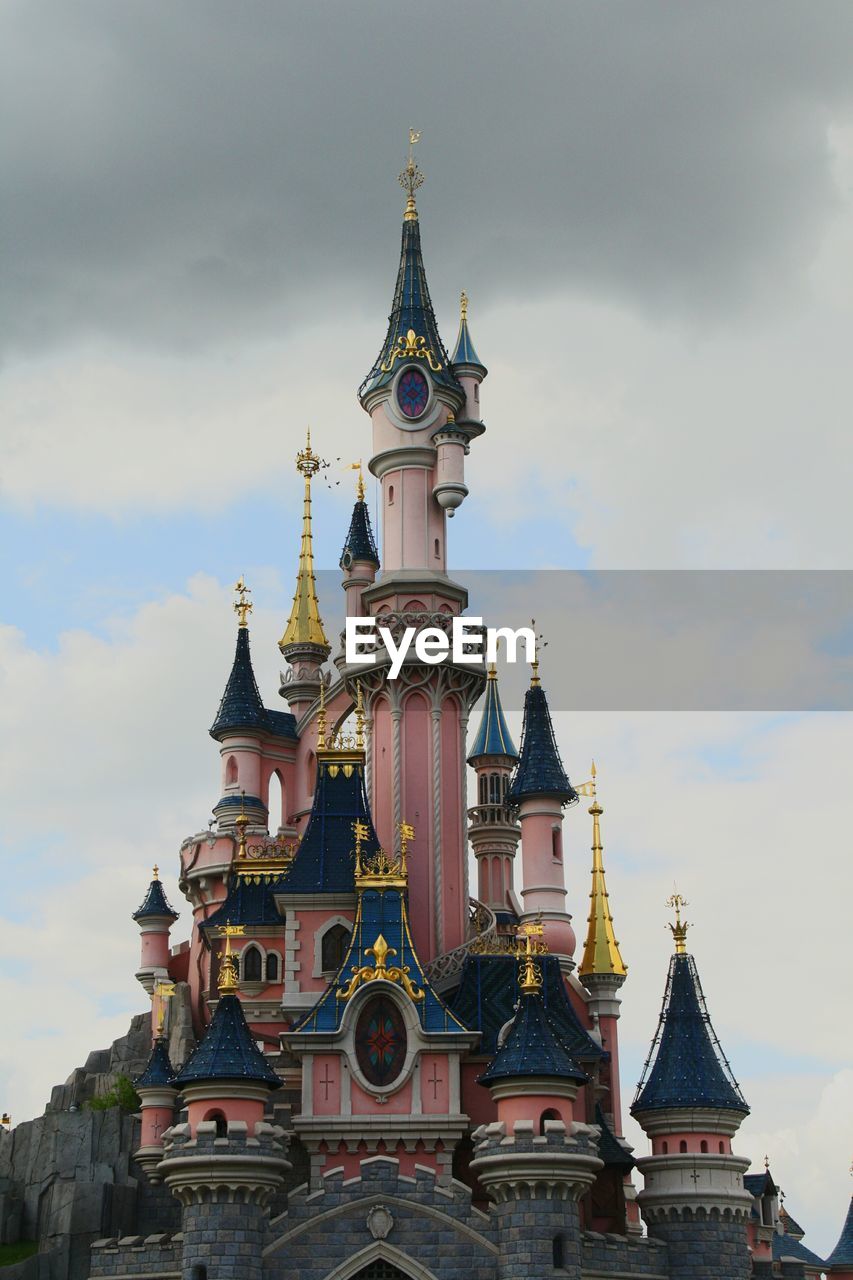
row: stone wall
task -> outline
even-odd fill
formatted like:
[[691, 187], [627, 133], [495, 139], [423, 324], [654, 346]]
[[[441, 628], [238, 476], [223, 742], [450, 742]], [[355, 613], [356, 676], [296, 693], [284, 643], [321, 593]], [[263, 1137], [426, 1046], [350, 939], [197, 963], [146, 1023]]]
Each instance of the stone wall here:
[[400, 1176], [397, 1160], [381, 1156], [363, 1161], [361, 1177], [344, 1180], [342, 1172], [326, 1176], [322, 1190], [309, 1193], [305, 1187], [293, 1193], [288, 1211], [271, 1223], [271, 1241], [264, 1263], [264, 1276], [272, 1280], [322, 1280], [342, 1264], [358, 1257], [363, 1266], [380, 1256], [418, 1276], [422, 1267], [445, 1280], [496, 1280], [497, 1260], [493, 1220], [471, 1206], [469, 1189], [455, 1182], [448, 1187], [437, 1186], [433, 1171], [419, 1168], [415, 1177]]
[[182, 1273], [182, 1237], [179, 1233], [173, 1236], [163, 1233], [156, 1233], [145, 1238], [138, 1236], [99, 1239], [93, 1243], [91, 1251], [91, 1269], [88, 1275], [92, 1278], [109, 1277], [118, 1280], [124, 1276], [149, 1277], [153, 1280], [180, 1280]]
[[700, 1211], [695, 1216], [687, 1213], [673, 1218], [657, 1217], [649, 1225], [649, 1230], [655, 1238], [664, 1241], [668, 1248], [670, 1280], [707, 1280], [710, 1276], [717, 1280], [748, 1280], [752, 1270], [744, 1222], [722, 1218], [714, 1213], [705, 1215]]
[[602, 1280], [606, 1277], [619, 1276], [630, 1276], [645, 1277], [649, 1280], [668, 1280], [668, 1252], [665, 1243], [654, 1239], [629, 1237], [585, 1231], [581, 1236], [582, 1280]]

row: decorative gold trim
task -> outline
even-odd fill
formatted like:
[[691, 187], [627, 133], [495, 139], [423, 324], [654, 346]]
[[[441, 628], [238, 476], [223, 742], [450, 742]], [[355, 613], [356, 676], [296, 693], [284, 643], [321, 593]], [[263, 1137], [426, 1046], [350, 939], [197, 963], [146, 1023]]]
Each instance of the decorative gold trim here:
[[234, 611], [237, 613], [240, 629], [248, 627], [248, 616], [253, 610], [253, 605], [246, 597], [251, 594], [251, 589], [247, 587], [242, 574], [235, 584], [233, 590], [238, 593], [238, 598], [233, 605]]
[[424, 991], [413, 983], [409, 977], [410, 967], [405, 965], [399, 966], [387, 966], [387, 959], [397, 955], [396, 949], [389, 947], [383, 935], [379, 933], [372, 947], [366, 949], [366, 955], [374, 957], [374, 966], [352, 966], [352, 975], [345, 988], [337, 990], [337, 999], [347, 1001], [362, 984], [378, 980], [399, 984], [413, 1002], [421, 1002], [425, 996]]
[[239, 988], [239, 983], [231, 946], [231, 938], [244, 935], [246, 928], [242, 925], [233, 925], [227, 920], [225, 925], [220, 927], [216, 936], [224, 937], [225, 941], [220, 964], [220, 969], [217, 986], [220, 995], [226, 995], [235, 994]]
[[544, 943], [537, 947], [535, 940], [542, 938], [544, 928], [540, 922], [522, 924], [517, 933], [520, 948], [519, 955], [521, 962], [519, 973], [519, 986], [522, 994], [537, 994], [541, 991], [543, 984], [541, 967], [535, 963], [533, 957], [536, 953], [541, 954], [544, 949]]
[[405, 336], [399, 335], [386, 360], [380, 367], [381, 372], [391, 372], [397, 359], [426, 359], [431, 370], [437, 372], [442, 369], [442, 365], [436, 358], [431, 348], [427, 347], [426, 338], [410, 328]]
[[686, 899], [676, 891], [667, 900], [665, 905], [674, 909], [676, 918], [675, 924], [670, 923], [668, 926], [672, 933], [675, 943], [675, 954], [687, 954], [686, 941], [687, 933], [690, 926], [688, 922], [681, 920], [681, 909], [689, 905]]

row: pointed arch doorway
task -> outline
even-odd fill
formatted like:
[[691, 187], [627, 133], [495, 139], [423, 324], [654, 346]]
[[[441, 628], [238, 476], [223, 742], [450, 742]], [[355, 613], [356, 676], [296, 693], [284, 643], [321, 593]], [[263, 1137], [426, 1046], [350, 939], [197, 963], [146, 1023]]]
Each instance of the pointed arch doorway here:
[[326, 1280], [436, 1280], [435, 1275], [421, 1263], [409, 1257], [382, 1238], [373, 1242], [327, 1275]]
[[383, 1258], [376, 1258], [365, 1266], [352, 1276], [350, 1280], [412, 1280], [409, 1275], [391, 1262]]

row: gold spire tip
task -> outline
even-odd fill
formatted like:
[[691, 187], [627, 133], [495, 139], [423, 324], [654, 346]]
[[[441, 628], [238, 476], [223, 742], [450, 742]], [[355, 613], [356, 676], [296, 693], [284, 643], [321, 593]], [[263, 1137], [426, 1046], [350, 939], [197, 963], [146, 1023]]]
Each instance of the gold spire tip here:
[[311, 446], [310, 428], [306, 429], [306, 447], [298, 452], [296, 459], [296, 468], [305, 478], [307, 483], [316, 473], [320, 467], [320, 459], [314, 452]]
[[306, 447], [296, 455], [296, 469], [304, 476], [303, 526], [297, 575], [296, 589], [290, 614], [279, 647], [287, 658], [286, 649], [292, 645], [307, 645], [328, 650], [329, 646], [324, 631], [317, 598], [314, 572], [311, 509], [311, 480], [323, 465], [322, 461], [312, 448], [309, 427], [306, 437]]
[[218, 936], [225, 939], [221, 955], [217, 987], [220, 995], [228, 995], [235, 994], [239, 987], [237, 972], [231, 948], [231, 938], [244, 935], [245, 929], [244, 925], [232, 925], [229, 920], [219, 930]]
[[362, 459], [350, 464], [349, 469], [354, 470], [358, 472], [357, 490], [357, 500], [363, 502], [365, 498], [365, 487], [363, 475]]
[[159, 880], [159, 865], [155, 864], [152, 869], [152, 876], [155, 881]]
[[529, 995], [539, 994], [542, 990], [543, 982], [541, 967], [534, 962], [534, 954], [545, 951], [544, 942], [533, 942], [543, 937], [544, 929], [540, 921], [520, 925], [517, 934], [519, 946], [517, 954], [520, 961], [519, 976], [519, 986], [522, 994]]
[[247, 598], [251, 593], [251, 589], [246, 586], [243, 574], [235, 584], [233, 590], [238, 593], [238, 597], [233, 606], [234, 610], [238, 617], [240, 629], [248, 626], [248, 616], [253, 610], [253, 605]]
[[399, 181], [407, 195], [407, 202], [403, 221], [412, 221], [417, 220], [417, 213], [415, 201], [415, 192], [424, 183], [424, 176], [418, 167], [414, 159], [414, 147], [420, 140], [422, 132], [409, 128], [409, 152], [406, 166], [399, 176]]
[[467, 322], [467, 314], [469, 302], [468, 296], [464, 289], [462, 289], [460, 297], [460, 322], [464, 324]]
[[676, 891], [666, 900], [666, 905], [675, 911], [675, 923], [668, 926], [672, 933], [675, 943], [675, 954], [687, 954], [686, 942], [687, 933], [690, 926], [688, 922], [681, 919], [681, 909], [689, 905], [686, 899]]

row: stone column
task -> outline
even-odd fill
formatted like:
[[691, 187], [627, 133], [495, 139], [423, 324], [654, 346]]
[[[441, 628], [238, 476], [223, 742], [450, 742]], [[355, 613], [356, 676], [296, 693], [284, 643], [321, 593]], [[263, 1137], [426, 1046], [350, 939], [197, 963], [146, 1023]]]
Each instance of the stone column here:
[[644, 1208], [644, 1216], [648, 1225], [649, 1235], [666, 1243], [668, 1247], [670, 1280], [705, 1280], [712, 1276], [717, 1280], [749, 1280], [752, 1274], [745, 1220], [731, 1216], [730, 1211], [696, 1209], [672, 1210], [656, 1215]]

